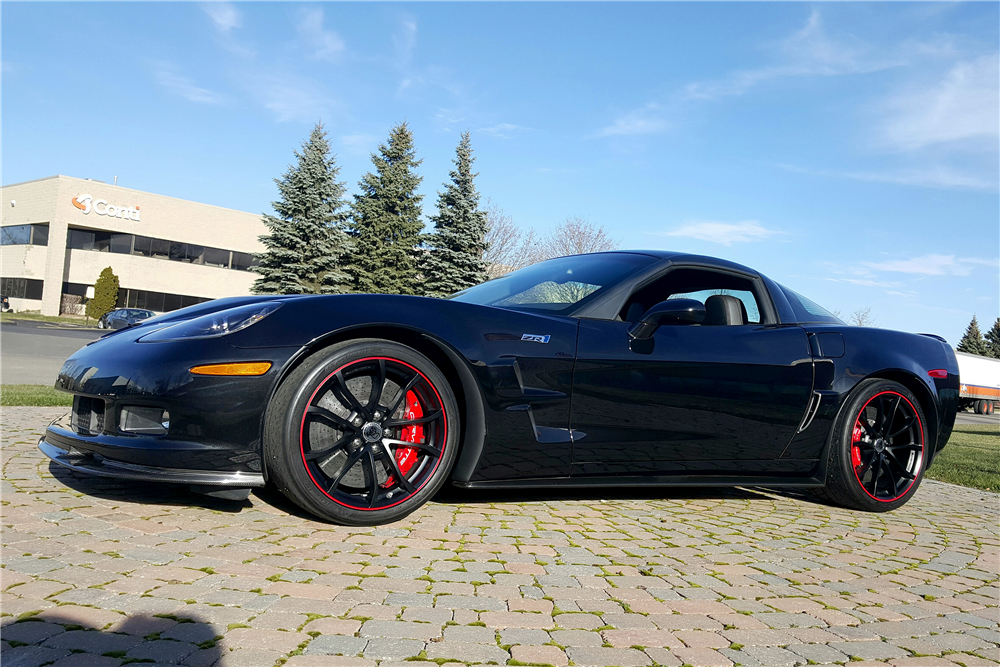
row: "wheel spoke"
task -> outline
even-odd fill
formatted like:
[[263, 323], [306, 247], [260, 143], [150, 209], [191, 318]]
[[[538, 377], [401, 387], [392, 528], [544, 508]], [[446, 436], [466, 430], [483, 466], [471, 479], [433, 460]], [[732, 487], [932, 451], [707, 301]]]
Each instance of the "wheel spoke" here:
[[329, 487], [327, 492], [333, 494], [336, 490], [344, 476], [348, 473], [361, 458], [364, 450], [361, 448], [350, 454], [342, 469], [340, 471]]
[[372, 380], [372, 384], [370, 396], [366, 407], [369, 414], [373, 413], [379, 404], [386, 380], [386, 365], [384, 359], [378, 359], [378, 373]]
[[899, 430], [885, 437], [890, 440], [900, 435], [910, 429], [913, 424], [916, 420], [915, 416], [906, 419], [903, 426]]
[[[896, 394], [894, 402], [892, 402], [892, 407], [888, 414], [884, 416], [881, 426], [879, 430], [883, 438], [888, 438], [887, 434], [891, 428], [902, 397]], [[889, 400], [892, 401], [891, 397]]]
[[418, 449], [435, 457], [435, 458], [440, 457], [441, 453], [439, 449], [428, 443], [408, 442], [390, 438], [383, 437], [381, 441], [385, 444], [390, 444], [399, 447], [409, 447]]
[[315, 450], [311, 450], [305, 453], [305, 461], [311, 461], [321, 458], [334, 451], [341, 448], [349, 442], [354, 436], [353, 432], [346, 434], [331, 446], [321, 449]]
[[862, 412], [858, 419], [858, 422], [869, 437], [872, 440], [876, 439], [877, 436], [875, 430], [868, 422], [866, 414], [867, 410], [862, 410]]
[[869, 469], [874, 461], [877, 454], [873, 448], [871, 455], [868, 459], [857, 472], [859, 481]]
[[366, 412], [357, 399], [348, 387], [342, 373], [338, 372], [334, 375], [337, 383], [331, 387], [331, 390], [342, 404], [353, 412], [363, 414], [367, 417]]
[[886, 458], [889, 463], [893, 464], [899, 468], [901, 477], [908, 480], [915, 479], [915, 475], [911, 474], [891, 450], [887, 450], [888, 455]]
[[893, 498], [896, 494], [896, 490], [898, 486], [898, 480], [892, 473], [889, 458], [884, 452], [883, 454], [881, 467], [883, 480], [891, 487], [891, 495]]
[[905, 444], [888, 446], [886, 450], [918, 450], [922, 449], [921, 445], [912, 442]]
[[353, 431], [355, 427], [349, 422], [343, 418], [326, 409], [312, 404], [307, 410], [308, 415], [324, 420], [341, 429], [348, 429]]
[[368, 502], [369, 508], [374, 507], [378, 496], [378, 481], [375, 466], [375, 459], [371, 447], [367, 446], [362, 450], [365, 455], [361, 457], [362, 465], [369, 477], [369, 492], [370, 496]]
[[875, 458], [879, 459], [878, 463], [872, 470], [871, 487], [869, 490], [872, 496], [877, 496], [877, 483], [879, 475], [881, 468], [881, 455], [876, 453], [873, 457], [873, 463]]
[[443, 415], [442, 411], [438, 410], [422, 417], [413, 419], [389, 421], [384, 424], [385, 428], [399, 427], [423, 424], [436, 421]]
[[405, 399], [406, 394], [416, 385], [420, 377], [419, 375], [414, 375], [405, 386], [401, 389], [396, 397], [392, 406], [387, 409], [386, 415], [389, 416], [393, 415]]
[[382, 457], [387, 460], [391, 469], [393, 476], [397, 480], [399, 485], [409, 494], [415, 493], [415, 489], [403, 473], [400, 468], [393, 452], [388, 447], [384, 447]]

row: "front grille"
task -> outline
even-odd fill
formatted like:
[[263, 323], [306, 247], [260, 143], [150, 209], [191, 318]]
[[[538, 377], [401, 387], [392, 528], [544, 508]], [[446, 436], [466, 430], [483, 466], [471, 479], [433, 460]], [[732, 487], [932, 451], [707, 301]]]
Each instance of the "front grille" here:
[[83, 435], [97, 435], [103, 433], [105, 422], [105, 401], [101, 399], [79, 396], [74, 396], [73, 407], [73, 426], [75, 431]]

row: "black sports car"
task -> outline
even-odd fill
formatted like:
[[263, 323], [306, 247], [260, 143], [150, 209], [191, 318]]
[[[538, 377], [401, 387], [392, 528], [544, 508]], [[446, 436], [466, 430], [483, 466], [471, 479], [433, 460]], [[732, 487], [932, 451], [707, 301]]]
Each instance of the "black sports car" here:
[[656, 251], [600, 253], [548, 260], [456, 294], [447, 300], [391, 295], [283, 296], [221, 299], [178, 310], [105, 336], [76, 353], [63, 366], [55, 387], [74, 394], [73, 413], [49, 426], [39, 446], [52, 460], [79, 471], [130, 480], [184, 483], [222, 496], [239, 497], [270, 480], [298, 505], [327, 520], [365, 526], [398, 520], [423, 504], [447, 481], [464, 488], [623, 485], [749, 485], [813, 487], [847, 507], [882, 512], [906, 503], [952, 431], [959, 395], [958, 365], [952, 349], [938, 336], [848, 326], [821, 307], [749, 268], [710, 257]]

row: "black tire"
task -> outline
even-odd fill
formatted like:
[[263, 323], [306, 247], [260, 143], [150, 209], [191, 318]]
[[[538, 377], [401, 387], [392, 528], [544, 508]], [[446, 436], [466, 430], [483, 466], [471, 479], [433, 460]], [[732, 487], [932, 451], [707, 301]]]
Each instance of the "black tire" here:
[[974, 414], [984, 414], [984, 400], [979, 399], [974, 402]]
[[[870, 379], [860, 383], [853, 391], [838, 417], [830, 437], [826, 485], [821, 495], [848, 508], [877, 512], [891, 511], [906, 503], [919, 487], [928, 457], [927, 424], [920, 405], [915, 396], [903, 385], [888, 380]], [[888, 424], [884, 423], [885, 415], [889, 415]]]
[[305, 510], [334, 523], [359, 526], [379, 525], [399, 520], [420, 507], [437, 492], [449, 476], [458, 452], [460, 427], [457, 403], [446, 378], [428, 358], [407, 346], [380, 339], [360, 339], [336, 344], [309, 357], [283, 381], [268, 406], [264, 438], [264, 450], [270, 477], [285, 495]]

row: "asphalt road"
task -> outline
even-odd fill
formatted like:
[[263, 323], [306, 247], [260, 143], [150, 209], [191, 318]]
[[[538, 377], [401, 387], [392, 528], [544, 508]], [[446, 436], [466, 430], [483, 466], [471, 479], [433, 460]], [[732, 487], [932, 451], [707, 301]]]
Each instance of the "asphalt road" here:
[[0, 382], [7, 384], [29, 384], [52, 385], [64, 361], [76, 351], [105, 332], [92, 329], [52, 323], [20, 320], [0, 323]]

